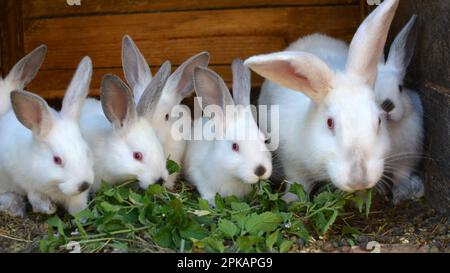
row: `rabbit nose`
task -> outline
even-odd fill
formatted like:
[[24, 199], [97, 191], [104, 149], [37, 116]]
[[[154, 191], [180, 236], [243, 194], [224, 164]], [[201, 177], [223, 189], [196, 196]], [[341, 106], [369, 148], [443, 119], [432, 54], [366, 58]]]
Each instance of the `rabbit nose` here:
[[259, 177], [263, 176], [266, 172], [266, 168], [264, 166], [260, 165], [255, 169], [255, 175]]
[[79, 187], [79, 189], [78, 187], [79, 192], [83, 192], [87, 190], [88, 188], [89, 190], [90, 184], [87, 182], [83, 182]]
[[155, 183], [155, 184], [162, 185], [166, 182], [165, 181], [162, 177], [158, 179]]
[[395, 104], [391, 101], [393, 100], [387, 99], [381, 104], [381, 108], [387, 113], [388, 113], [395, 109]]

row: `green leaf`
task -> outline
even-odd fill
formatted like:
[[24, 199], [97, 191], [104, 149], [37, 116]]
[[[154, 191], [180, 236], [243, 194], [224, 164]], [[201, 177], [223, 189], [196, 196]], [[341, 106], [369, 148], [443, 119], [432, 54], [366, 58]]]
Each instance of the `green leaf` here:
[[106, 212], [114, 212], [114, 213], [120, 210], [120, 207], [118, 206], [113, 205], [105, 201], [104, 201], [100, 203], [101, 208]]
[[243, 202], [232, 202], [231, 205], [232, 210], [239, 211], [245, 210], [249, 210], [250, 208], [250, 207], [247, 203]]
[[281, 216], [271, 212], [265, 212], [261, 214], [255, 214], [257, 213], [252, 214], [246, 222], [245, 225], [246, 230], [251, 234], [256, 234], [260, 232], [271, 232], [275, 230], [281, 224], [282, 220]]
[[54, 215], [46, 221], [48, 225], [52, 227], [56, 227], [58, 231], [58, 232], [61, 236], [66, 237], [64, 229], [65, 229], [65, 225], [63, 221], [56, 215]]
[[280, 252], [283, 253], [287, 253], [291, 248], [293, 244], [293, 242], [288, 240], [284, 240], [280, 245]]
[[215, 199], [216, 208], [219, 209], [224, 209], [225, 207], [224, 201], [223, 201], [222, 197], [218, 194], [216, 194]]
[[172, 239], [171, 236], [171, 231], [169, 228], [165, 227], [166, 228], [162, 228], [158, 231], [156, 233], [153, 237], [155, 243], [162, 247], [167, 248], [171, 246]]
[[209, 208], [209, 204], [207, 200], [200, 198], [198, 198], [198, 203], [200, 210], [209, 210], [210, 206]]
[[361, 195], [357, 194], [354, 197], [354, 201], [356, 206], [360, 213], [362, 212], [363, 208], [363, 197], [362, 199]]
[[166, 166], [167, 169], [169, 173], [170, 176], [171, 174], [180, 172], [180, 166], [177, 164], [178, 163], [170, 159], [167, 159]]
[[239, 228], [232, 222], [226, 219], [221, 219], [218, 226], [219, 228], [225, 236], [226, 237], [231, 239], [239, 232]]
[[208, 235], [204, 229], [197, 223], [196, 222], [192, 222], [188, 227], [182, 230], [180, 230], [180, 236], [187, 239], [191, 239], [200, 240], [204, 238]]
[[336, 210], [334, 210], [331, 216], [326, 224], [323, 228], [322, 230], [322, 234], [326, 234], [331, 226], [335, 221], [336, 220], [338, 215], [338, 211]]
[[276, 231], [269, 235], [266, 239], [266, 245], [269, 250], [272, 250], [274, 245], [278, 239], [279, 234], [279, 230], [277, 229]]
[[241, 236], [237, 238], [236, 243], [240, 249], [240, 250], [244, 252], [248, 252], [252, 251], [254, 245], [255, 245], [261, 241], [263, 237], [257, 236]]
[[370, 190], [367, 190], [366, 195], [366, 203], [365, 207], [366, 211], [365, 210], [366, 216], [367, 217], [368, 217], [370, 213], [372, 202], [372, 189], [368, 189]]
[[211, 213], [211, 211], [207, 210], [195, 210], [191, 212], [193, 214], [200, 217], [204, 216], [212, 214]]
[[225, 248], [222, 241], [211, 237], [208, 237], [204, 239], [203, 242], [205, 245], [213, 250], [213, 252], [217, 252], [223, 253], [225, 249]]
[[160, 194], [164, 192], [164, 190], [163, 186], [162, 186], [158, 184], [154, 184], [150, 185], [147, 189], [147, 193], [150, 195], [156, 195]]
[[289, 189], [289, 192], [294, 194], [299, 198], [299, 202], [300, 202], [304, 203], [308, 201], [308, 196], [302, 185], [297, 183], [295, 183], [291, 185]]

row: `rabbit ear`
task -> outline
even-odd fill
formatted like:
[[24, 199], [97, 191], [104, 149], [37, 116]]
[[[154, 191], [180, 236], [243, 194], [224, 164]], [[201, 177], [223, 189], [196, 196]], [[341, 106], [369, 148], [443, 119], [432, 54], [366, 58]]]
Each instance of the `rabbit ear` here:
[[[140, 83], [143, 87], [147, 86], [152, 78], [151, 70], [147, 62], [142, 54], [130, 36], [124, 35], [122, 43], [122, 61], [123, 69], [126, 80], [134, 92], [138, 92], [142, 90], [135, 90], [136, 85]], [[143, 94], [133, 94], [138, 98]]]
[[9, 79], [18, 84], [17, 89], [22, 89], [32, 81], [35, 77], [45, 58], [47, 50], [47, 45], [41, 45], [28, 54], [24, 57], [17, 63], [16, 63], [7, 77]]
[[245, 67], [241, 59], [235, 59], [232, 64], [233, 84], [233, 97], [236, 104], [246, 106], [250, 105], [251, 78], [251, 73], [249, 69]]
[[137, 115], [131, 91], [125, 83], [118, 77], [115, 75], [109, 74], [104, 76], [101, 85], [101, 101], [103, 110], [108, 120], [112, 123], [115, 130], [121, 130], [125, 128], [131, 124], [136, 120]]
[[377, 67], [386, 42], [389, 29], [395, 14], [395, 12], [399, 3], [399, 0], [385, 0], [382, 4], [377, 7], [363, 22], [358, 29], [351, 42], [348, 55], [348, 60], [346, 70], [349, 73], [358, 77], [371, 86], [374, 86], [377, 73]]
[[407, 68], [414, 54], [414, 51], [417, 38], [417, 28], [414, 26], [417, 20], [417, 16], [414, 14], [408, 23], [397, 36], [391, 46], [388, 58], [387, 63], [398, 69], [402, 72], [404, 77]]
[[229, 91], [225, 83], [221, 77], [213, 71], [207, 68], [201, 67], [199, 66], [194, 69], [194, 81], [195, 91], [198, 97], [202, 97], [203, 104], [204, 106], [213, 105], [217, 105], [224, 109], [226, 105], [235, 105]]
[[152, 118], [163, 89], [171, 72], [171, 63], [167, 60], [161, 67], [150, 83], [145, 90], [141, 97], [137, 106], [137, 112], [140, 116], [144, 116], [150, 119]]
[[27, 128], [31, 130], [33, 134], [39, 138], [44, 138], [50, 131], [53, 125], [53, 117], [50, 109], [48, 105], [45, 100], [38, 96], [32, 93], [25, 91], [21, 91], [15, 90], [10, 94], [13, 109], [16, 116], [19, 121]]
[[193, 72], [196, 67], [200, 66], [207, 67], [209, 62], [210, 56], [208, 52], [202, 52], [186, 60], [182, 65], [178, 67], [175, 71], [169, 78], [167, 83], [169, 92], [173, 92], [169, 95], [176, 99], [175, 104], [179, 103], [193, 91]]
[[246, 60], [244, 64], [249, 67], [255, 72], [281, 86], [302, 92], [317, 103], [321, 102], [333, 85], [334, 79], [334, 72], [319, 58], [309, 53], [297, 51], [284, 51], [265, 55], [255, 56]]
[[78, 121], [80, 114], [81, 109], [86, 98], [89, 92], [89, 88], [92, 76], [92, 62], [90, 58], [86, 56], [81, 61], [70, 83], [62, 103], [61, 114], [63, 117], [67, 117], [72, 119]]

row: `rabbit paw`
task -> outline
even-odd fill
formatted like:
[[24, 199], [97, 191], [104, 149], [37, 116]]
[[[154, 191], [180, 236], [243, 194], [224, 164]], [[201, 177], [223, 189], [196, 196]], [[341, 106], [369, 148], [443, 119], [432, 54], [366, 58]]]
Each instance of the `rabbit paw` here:
[[399, 181], [399, 182], [394, 184], [392, 189], [393, 201], [394, 205], [397, 205], [403, 201], [419, 199], [424, 196], [424, 186], [421, 178], [415, 175], [411, 175], [410, 179], [404, 180]]
[[26, 208], [26, 204], [24, 198], [16, 193], [11, 193], [10, 192], [6, 193], [0, 194], [0, 211], [4, 211], [14, 217], [19, 217], [23, 218], [25, 215]]
[[71, 198], [70, 199], [66, 205], [68, 212], [72, 215], [74, 215], [78, 213], [87, 208], [87, 203], [89, 195], [89, 193], [87, 192], [81, 194]]
[[47, 197], [42, 196], [38, 194], [28, 194], [28, 199], [31, 204], [33, 208], [33, 212], [36, 213], [49, 214], [53, 214], [56, 212], [57, 208], [55, 204]]

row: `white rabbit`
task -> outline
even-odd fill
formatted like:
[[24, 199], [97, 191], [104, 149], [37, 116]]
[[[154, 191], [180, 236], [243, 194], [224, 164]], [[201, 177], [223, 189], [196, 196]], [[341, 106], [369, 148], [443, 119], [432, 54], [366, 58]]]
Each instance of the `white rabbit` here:
[[9, 210], [13, 215], [24, 215], [22, 196], [26, 195], [35, 212], [50, 214], [54, 213], [56, 209], [55, 203], [62, 204], [72, 215], [87, 207], [88, 189], [94, 180], [92, 155], [88, 146], [82, 136], [79, 125], [80, 110], [88, 93], [92, 74], [92, 64], [89, 57], [85, 57], [80, 63], [63, 99], [62, 110], [58, 112], [49, 107], [41, 97], [25, 91], [12, 91], [11, 96], [13, 110], [9, 111], [0, 118], [0, 208]]
[[386, 161], [386, 168], [387, 172], [392, 174], [392, 178], [393, 186], [392, 190], [394, 203], [396, 204], [403, 200], [423, 197], [424, 191], [424, 187], [420, 177], [411, 174], [417, 166], [422, 155], [423, 143], [423, 111], [421, 102], [419, 97], [415, 92], [404, 87], [403, 82], [409, 64], [413, 56], [414, 52], [417, 31], [414, 28], [417, 17], [414, 15], [409, 22], [398, 35], [391, 46], [387, 61], [382, 61], [378, 66], [378, 74], [375, 88], [377, 100], [384, 112], [387, 124], [391, 142], [391, 151]]
[[[358, 29], [348, 50], [344, 43], [322, 35], [315, 35], [301, 39], [291, 46], [288, 51], [251, 57], [244, 63], [257, 73], [268, 79], [263, 85], [259, 105], [279, 105], [280, 115], [279, 132], [270, 132], [271, 143], [280, 143], [277, 151], [288, 182], [301, 183], [309, 192], [316, 181], [328, 180], [341, 190], [349, 192], [370, 188], [376, 185], [383, 175], [384, 161], [390, 148], [390, 144], [386, 125], [381, 118], [381, 110], [375, 99], [374, 87], [378, 64], [387, 38], [388, 31], [398, 5], [398, 0], [386, 0], [368, 16]], [[286, 198], [289, 202], [294, 196], [287, 194]]]
[[[162, 143], [166, 157], [182, 165], [182, 161], [186, 147], [186, 141], [183, 137], [182, 133], [176, 130], [172, 130], [174, 123], [179, 119], [176, 106], [179, 106], [183, 99], [188, 96], [193, 92], [193, 71], [195, 67], [200, 66], [206, 67], [209, 62], [209, 53], [203, 52], [192, 57], [179, 66], [169, 78], [163, 90], [155, 111], [152, 122], [159, 140]], [[139, 101], [143, 89], [147, 86], [151, 79], [151, 73], [148, 65], [145, 59], [137, 47], [129, 36], [125, 36], [123, 40], [122, 57], [123, 68], [127, 81], [132, 88], [135, 97], [135, 101]], [[173, 188], [178, 177], [178, 173], [170, 174], [164, 185], [171, 190]]]
[[94, 192], [99, 189], [102, 181], [112, 184], [124, 182], [129, 179], [137, 179], [141, 188], [145, 189], [150, 185], [156, 183], [163, 184], [168, 175], [163, 149], [150, 122], [163, 87], [170, 74], [171, 64], [166, 61], [144, 91], [137, 106], [134, 104], [132, 92], [120, 78], [114, 75], [104, 75], [101, 86], [101, 102], [95, 99], [88, 99], [84, 105], [81, 117], [81, 125], [82, 131], [94, 154], [95, 183], [93, 188]]
[[[208, 107], [214, 106], [223, 114], [224, 119], [219, 120], [213, 136], [210, 140], [205, 138], [189, 141], [185, 158], [185, 172], [188, 180], [194, 184], [203, 198], [213, 205], [216, 193], [225, 196], [234, 195], [238, 197], [242, 197], [251, 191], [251, 185], [256, 183], [261, 179], [268, 179], [272, 171], [271, 155], [266, 146], [264, 135], [260, 131], [254, 119], [250, 105], [250, 71], [244, 67], [242, 61], [236, 59], [233, 63], [233, 86], [234, 102], [226, 85], [219, 75], [207, 68], [197, 67], [194, 71], [194, 78], [195, 92]], [[194, 120], [194, 128], [207, 129], [208, 119], [200, 117]], [[223, 128], [223, 136], [219, 135], [219, 126]]]
[[35, 77], [45, 58], [47, 47], [46, 45], [41, 45], [24, 57], [18, 62], [14, 66], [11, 70], [9, 74], [4, 78], [0, 77], [0, 116], [7, 112], [11, 107], [10, 93], [14, 90], [21, 90], [31, 82]]

